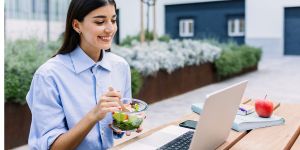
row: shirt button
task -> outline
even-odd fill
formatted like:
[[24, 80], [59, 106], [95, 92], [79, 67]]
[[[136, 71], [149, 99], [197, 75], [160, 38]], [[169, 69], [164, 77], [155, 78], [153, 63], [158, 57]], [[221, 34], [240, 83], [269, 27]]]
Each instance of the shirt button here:
[[102, 129], [101, 131], [101, 135], [103, 136], [104, 135], [104, 131]]

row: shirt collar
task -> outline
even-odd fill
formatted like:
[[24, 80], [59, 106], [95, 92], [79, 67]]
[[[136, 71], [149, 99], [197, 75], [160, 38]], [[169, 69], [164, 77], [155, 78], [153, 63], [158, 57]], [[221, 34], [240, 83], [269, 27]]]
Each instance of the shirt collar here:
[[92, 66], [99, 65], [106, 69], [106, 70], [110, 71], [111, 69], [111, 65], [106, 53], [108, 52], [103, 51], [102, 50], [103, 54], [102, 60], [96, 63], [79, 47], [81, 46], [77, 46], [74, 51], [71, 52], [70, 55], [74, 68], [75, 72], [78, 73], [82, 72], [83, 71], [92, 67]]
[[112, 67], [111, 64], [112, 60], [111, 62], [109, 55], [110, 52], [106, 52], [105, 50], [102, 50], [103, 56], [102, 55], [102, 60], [96, 63], [108, 71], [111, 71]]

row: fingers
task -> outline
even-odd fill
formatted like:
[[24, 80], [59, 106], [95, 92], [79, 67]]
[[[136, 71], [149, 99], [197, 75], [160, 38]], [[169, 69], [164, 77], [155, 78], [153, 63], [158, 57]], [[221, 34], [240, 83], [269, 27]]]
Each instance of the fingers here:
[[126, 131], [126, 136], [130, 136], [131, 134], [131, 132], [130, 131]]
[[120, 101], [118, 97], [111, 97], [105, 96], [101, 96], [100, 101], [105, 102], [115, 102], [119, 103]]
[[141, 127], [140, 127], [135, 131], [138, 133], [142, 132], [143, 128]]
[[[141, 133], [143, 130], [142, 126], [141, 128], [140, 126], [136, 131], [137, 133]], [[126, 131], [126, 136], [130, 136], [131, 135], [131, 131]]]
[[110, 85], [108, 89], [110, 90], [108, 91], [114, 91], [114, 90]]
[[107, 108], [102, 108], [102, 111], [106, 112], [104, 113], [110, 112], [114, 112], [119, 111], [119, 107], [105, 107]]
[[110, 86], [108, 89], [108, 91], [105, 95], [105, 96], [112, 97], [117, 97], [121, 98], [121, 94], [120, 91], [116, 91]]
[[118, 91], [108, 91], [105, 95], [105, 96], [110, 97], [118, 97], [120, 100], [121, 96], [121, 93]]
[[112, 125], [110, 123], [109, 126], [115, 133], [120, 134], [122, 133], [122, 130], [119, 129], [117, 130], [113, 128], [112, 129]]
[[[109, 126], [115, 133], [120, 134], [122, 133], [122, 130], [119, 129], [117, 130], [113, 128], [112, 129], [112, 125], [110, 123]], [[142, 132], [143, 129], [140, 127], [135, 131], [138, 133]], [[131, 135], [131, 131], [126, 131], [126, 136], [130, 136]]]
[[108, 101], [110, 102], [102, 102], [99, 104], [101, 108], [114, 107], [120, 108], [118, 107], [120, 107], [119, 103], [112, 101]]
[[117, 97], [110, 97], [102, 96], [98, 104], [98, 106], [100, 109], [102, 111], [106, 113], [107, 112], [112, 112], [119, 111], [121, 107], [119, 103], [119, 101]]

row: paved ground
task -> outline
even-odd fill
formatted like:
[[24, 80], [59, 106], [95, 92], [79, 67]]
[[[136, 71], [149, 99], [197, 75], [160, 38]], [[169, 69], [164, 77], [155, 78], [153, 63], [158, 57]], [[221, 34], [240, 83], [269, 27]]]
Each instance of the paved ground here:
[[[190, 105], [193, 103], [204, 101], [205, 95], [214, 91], [221, 89], [230, 85], [237, 82], [244, 80], [249, 80], [247, 88], [244, 95], [245, 97], [254, 98], [263, 98], [267, 94], [269, 99], [276, 101], [282, 102], [293, 103], [300, 103], [300, 56], [274, 56], [270, 57], [264, 57], [260, 63], [258, 71], [253, 72], [218, 83], [209, 85], [189, 92], [178, 96], [167, 99], [163, 101], [152, 104], [149, 108], [147, 112], [147, 118], [143, 125], [145, 131], [169, 122], [187, 114], [191, 113]], [[19, 150], [24, 150], [28, 149], [27, 145], [16, 149]]]
[[258, 71], [250, 73], [218, 83], [209, 85], [189, 92], [175, 97], [170, 98], [165, 100], [151, 105], [147, 113], [148, 115], [144, 125], [145, 129], [155, 127], [164, 124], [182, 116], [189, 114], [191, 111], [190, 107], [192, 103], [204, 101], [205, 95], [212, 92], [223, 88], [240, 81], [249, 80], [248, 85], [244, 95], [245, 97], [254, 98], [263, 98], [267, 94], [269, 99], [281, 102], [300, 103], [300, 57], [290, 56], [284, 56], [286, 57], [268, 58], [264, 58], [259, 65]]

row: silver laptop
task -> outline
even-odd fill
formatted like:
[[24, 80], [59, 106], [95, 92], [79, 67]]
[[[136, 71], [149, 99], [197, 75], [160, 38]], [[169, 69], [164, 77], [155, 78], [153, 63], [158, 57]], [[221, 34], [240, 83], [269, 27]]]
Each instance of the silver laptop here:
[[[208, 150], [215, 149], [221, 145], [225, 142], [229, 134], [238, 109], [248, 81], [244, 81], [226, 88], [207, 95], [206, 99], [201, 116], [196, 127], [195, 131], [191, 131], [191, 129], [187, 129], [177, 126], [172, 126], [157, 132], [128, 146], [124, 147], [124, 149], [129, 149], [138, 147], [142, 149], [176, 149], [178, 148], [182, 150], [186, 149], [195, 150]], [[189, 142], [184, 142], [188, 145], [178, 145], [182, 147], [175, 148], [174, 146], [177, 141], [183, 138], [189, 140]], [[182, 142], [178, 144], [185, 144]]]
[[232, 124], [234, 120], [247, 84], [247, 80], [218, 91], [207, 96], [207, 99], [204, 105], [203, 112], [200, 118], [190, 145], [190, 150], [200, 150], [215, 149], [221, 145], [225, 142], [231, 130]]

